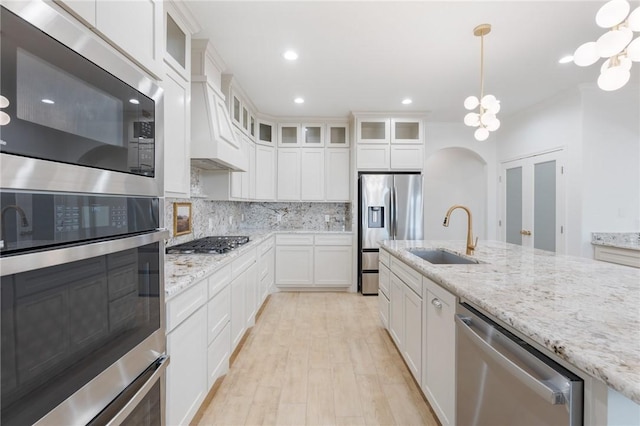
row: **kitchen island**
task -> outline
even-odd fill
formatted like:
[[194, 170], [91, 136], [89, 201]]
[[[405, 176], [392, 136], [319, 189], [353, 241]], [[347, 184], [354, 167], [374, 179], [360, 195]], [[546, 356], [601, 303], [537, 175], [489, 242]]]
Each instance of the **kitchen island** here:
[[466, 244], [462, 241], [384, 241], [382, 248], [401, 261], [461, 299], [466, 300], [547, 352], [554, 358], [598, 380], [638, 404], [640, 399], [640, 270], [582, 258], [572, 257], [495, 241], [481, 241], [472, 257], [482, 263], [465, 265], [438, 265], [427, 262], [409, 252], [408, 248], [444, 249], [461, 255]]

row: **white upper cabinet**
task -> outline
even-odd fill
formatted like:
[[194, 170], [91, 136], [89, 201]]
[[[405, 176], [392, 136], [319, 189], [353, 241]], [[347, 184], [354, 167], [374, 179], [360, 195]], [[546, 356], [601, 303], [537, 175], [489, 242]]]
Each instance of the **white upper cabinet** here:
[[325, 149], [325, 187], [326, 201], [350, 201], [350, 151], [345, 149], [333, 148]]
[[257, 142], [265, 145], [274, 146], [275, 144], [275, 127], [273, 123], [266, 121], [262, 120], [258, 120], [256, 134], [257, 132]]
[[339, 148], [342, 147], [349, 147], [349, 126], [347, 122], [342, 123], [330, 123], [326, 125], [326, 146]]
[[324, 147], [324, 124], [302, 124], [302, 146], [309, 147]]
[[256, 194], [256, 199], [261, 200], [275, 200], [275, 179], [276, 173], [275, 148], [261, 145], [256, 145], [256, 170], [255, 174]]
[[373, 143], [386, 144], [390, 143], [391, 138], [390, 125], [390, 120], [387, 118], [357, 118], [357, 139], [358, 143]]
[[300, 199], [304, 201], [321, 201], [325, 199], [324, 190], [324, 180], [325, 164], [324, 162], [325, 150], [321, 148], [305, 148], [301, 150], [301, 163], [300, 167], [301, 173], [300, 182]]
[[287, 201], [298, 201], [300, 197], [300, 149], [280, 148], [277, 156], [278, 160], [277, 175], [277, 190], [278, 200]]
[[422, 120], [418, 119], [395, 118], [391, 120], [391, 142], [395, 144], [423, 144], [423, 129]]
[[155, 76], [162, 76], [162, 71], [161, 63], [163, 55], [163, 4], [162, 0], [120, 1], [98, 0], [96, 4], [96, 29], [112, 41], [132, 59], [140, 64]]
[[301, 124], [296, 124], [282, 123], [278, 125], [278, 146], [287, 147], [296, 147], [301, 145]]

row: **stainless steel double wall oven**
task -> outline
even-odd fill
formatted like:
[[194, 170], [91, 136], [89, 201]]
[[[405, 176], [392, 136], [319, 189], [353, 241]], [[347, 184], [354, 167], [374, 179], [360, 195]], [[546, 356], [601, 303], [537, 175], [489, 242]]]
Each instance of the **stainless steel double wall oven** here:
[[50, 1], [27, 0], [18, 2], [3, 2], [0, 11], [0, 208], [1, 401], [0, 418], [1, 425], [48, 424], [164, 424], [164, 371], [169, 361], [165, 358], [163, 244], [169, 233], [163, 229], [162, 124], [162, 90], [148, 77]]

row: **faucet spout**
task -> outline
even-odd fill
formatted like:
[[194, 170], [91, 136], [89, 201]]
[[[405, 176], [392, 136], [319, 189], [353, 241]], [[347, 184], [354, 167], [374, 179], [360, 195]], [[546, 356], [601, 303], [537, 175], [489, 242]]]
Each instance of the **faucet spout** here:
[[461, 205], [454, 205], [450, 207], [446, 214], [443, 222], [443, 226], [448, 227], [450, 222], [450, 217], [453, 211], [457, 209], [462, 209], [467, 213], [468, 219], [467, 239], [466, 244], [466, 255], [472, 255], [477, 245], [478, 238], [475, 239], [475, 244], [474, 242], [472, 226], [472, 214], [469, 208], [465, 206]]

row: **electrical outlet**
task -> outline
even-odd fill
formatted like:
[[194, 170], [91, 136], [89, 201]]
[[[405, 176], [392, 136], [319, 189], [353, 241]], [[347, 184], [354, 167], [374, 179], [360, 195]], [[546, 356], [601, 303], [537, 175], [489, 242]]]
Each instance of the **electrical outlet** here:
[[243, 212], [241, 215], [241, 221], [244, 222], [245, 220], [245, 216]]
[[282, 214], [277, 214], [276, 217], [276, 222], [278, 222], [278, 223], [282, 221]]
[[325, 222], [328, 223], [330, 222], [330, 215], [325, 215]]
[[228, 219], [230, 225], [234, 224], [233, 223], [233, 217], [231, 214]]
[[212, 230], [213, 232], [214, 222], [213, 218], [209, 218], [208, 225], [209, 225], [209, 229], [210, 233]]

